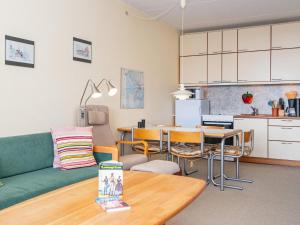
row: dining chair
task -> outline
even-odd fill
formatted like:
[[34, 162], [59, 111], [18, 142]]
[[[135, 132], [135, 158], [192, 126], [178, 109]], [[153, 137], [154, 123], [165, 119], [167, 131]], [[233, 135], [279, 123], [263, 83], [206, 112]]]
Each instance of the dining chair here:
[[[189, 175], [195, 172], [197, 172], [197, 170], [191, 171], [187, 171], [189, 170], [185, 167], [187, 166], [187, 161], [188, 161], [192, 162], [201, 158], [207, 155], [210, 150], [208, 146], [204, 148], [204, 136], [202, 131], [189, 132], [185, 131], [181, 131], [169, 130], [168, 133], [168, 150], [171, 155], [173, 161], [175, 155], [177, 158], [179, 166], [180, 164], [180, 160], [183, 159], [183, 168], [181, 168], [185, 175]], [[191, 164], [192, 168], [193, 164]]]
[[[166, 143], [163, 138], [163, 133], [162, 129], [157, 128], [153, 129], [149, 128], [132, 128], [132, 141], [137, 141], [142, 140], [148, 143], [148, 157], [151, 158], [151, 155], [156, 154], [162, 154], [167, 152], [167, 148]], [[142, 144], [133, 144], [132, 147], [133, 151], [144, 152], [144, 145]]]
[[[243, 131], [242, 133], [236, 142], [237, 145], [230, 145], [224, 146], [224, 157], [231, 158], [235, 160], [236, 161], [236, 165], [235, 172], [236, 172], [235, 177], [229, 177], [225, 175], [224, 176], [225, 179], [228, 180], [244, 182], [248, 183], [252, 183], [254, 181], [245, 179], [240, 179], [239, 163], [242, 156], [249, 156], [253, 150], [254, 146], [254, 130], [250, 129], [252, 130]], [[214, 177], [214, 160], [216, 157], [220, 157], [221, 153], [221, 148], [219, 144], [218, 147], [211, 151], [211, 157], [210, 155], [211, 163], [210, 161], [211, 167], [211, 179], [214, 185], [216, 185], [216, 182], [213, 180], [219, 176]], [[233, 188], [241, 190], [243, 189], [240, 187], [233, 186]]]

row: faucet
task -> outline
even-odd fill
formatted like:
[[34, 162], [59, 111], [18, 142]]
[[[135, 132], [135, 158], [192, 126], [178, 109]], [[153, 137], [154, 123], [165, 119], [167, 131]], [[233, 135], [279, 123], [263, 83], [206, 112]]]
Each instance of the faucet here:
[[252, 115], [255, 115], [253, 116], [258, 115], [258, 108], [256, 108], [252, 106], [251, 107], [253, 111], [252, 110]]

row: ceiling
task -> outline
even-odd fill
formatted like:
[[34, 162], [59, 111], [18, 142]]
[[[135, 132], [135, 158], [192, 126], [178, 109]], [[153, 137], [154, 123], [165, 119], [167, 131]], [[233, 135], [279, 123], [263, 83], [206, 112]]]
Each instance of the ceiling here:
[[[300, 0], [187, 0], [187, 6], [185, 10], [185, 18], [184, 27], [185, 31], [192, 31], [210, 29], [214, 29], [224, 27], [231, 27], [252, 25], [268, 23], [289, 21], [291, 20], [300, 19]], [[159, 18], [176, 28], [181, 30], [181, 15], [180, 0], [122, 0], [126, 3], [145, 12], [149, 16], [155, 16], [165, 11], [172, 6], [175, 6], [169, 13]]]

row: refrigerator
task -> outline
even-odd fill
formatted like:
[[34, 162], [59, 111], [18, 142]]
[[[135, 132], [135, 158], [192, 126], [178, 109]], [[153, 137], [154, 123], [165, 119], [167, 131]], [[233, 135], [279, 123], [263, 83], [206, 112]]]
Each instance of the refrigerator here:
[[210, 103], [208, 99], [189, 99], [185, 100], [176, 100], [175, 103], [175, 125], [178, 126], [185, 127], [194, 128], [198, 125], [201, 125], [202, 121], [201, 122], [202, 115], [206, 114], [210, 114]]

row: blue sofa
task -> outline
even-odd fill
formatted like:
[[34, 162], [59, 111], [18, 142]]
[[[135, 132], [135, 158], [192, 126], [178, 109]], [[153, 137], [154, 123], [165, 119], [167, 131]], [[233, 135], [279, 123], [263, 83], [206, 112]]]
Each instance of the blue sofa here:
[[[96, 166], [63, 171], [58, 169], [54, 169], [52, 166], [54, 156], [53, 151], [53, 143], [51, 133], [41, 133], [37, 134], [0, 138], [0, 181], [5, 184], [0, 187], [0, 209], [2, 209], [39, 195], [83, 180], [95, 177], [99, 174]], [[94, 155], [97, 162], [114, 159], [117, 157], [117, 149], [112, 147], [104, 147], [96, 146], [94, 149]]]

